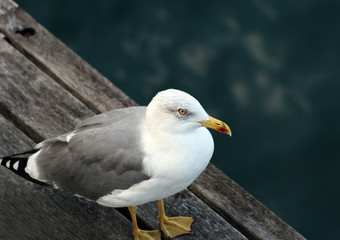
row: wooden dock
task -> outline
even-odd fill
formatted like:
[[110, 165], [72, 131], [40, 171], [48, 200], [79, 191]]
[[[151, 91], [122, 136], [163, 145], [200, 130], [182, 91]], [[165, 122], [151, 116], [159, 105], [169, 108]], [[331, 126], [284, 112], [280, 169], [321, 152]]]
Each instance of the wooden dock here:
[[[38, 141], [70, 131], [83, 119], [111, 109], [136, 105], [131, 99], [57, 39], [11, 0], [0, 0], [0, 157], [30, 150]], [[32, 239], [36, 240], [57, 239], [132, 239], [132, 228], [127, 210], [107, 208], [74, 196], [69, 193], [36, 185], [21, 178], [0, 166], [0, 240]], [[188, 189], [165, 200], [166, 209], [169, 216], [178, 215], [193, 216], [196, 220], [193, 225], [193, 235], [181, 236], [175, 239], [288, 239], [306, 239], [278, 217], [218, 169], [210, 163], [206, 170]], [[140, 207], [138, 212], [140, 227], [146, 229], [159, 229], [157, 217], [157, 203], [148, 203]]]

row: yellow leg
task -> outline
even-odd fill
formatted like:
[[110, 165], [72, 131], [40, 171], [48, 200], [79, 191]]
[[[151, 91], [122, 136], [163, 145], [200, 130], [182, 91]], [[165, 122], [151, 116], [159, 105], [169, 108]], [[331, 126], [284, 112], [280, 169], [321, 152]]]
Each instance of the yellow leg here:
[[135, 206], [128, 207], [130, 213], [133, 226], [133, 231], [134, 239], [137, 240], [161, 240], [161, 233], [157, 230], [148, 231], [146, 230], [142, 230], [138, 228], [136, 215], [137, 209], [137, 207]]
[[187, 234], [193, 234], [190, 232], [191, 228], [191, 224], [193, 223], [194, 219], [191, 217], [167, 217], [165, 214], [163, 200], [158, 200], [159, 213], [159, 217], [161, 228], [164, 234], [169, 238], [173, 238], [180, 235]]

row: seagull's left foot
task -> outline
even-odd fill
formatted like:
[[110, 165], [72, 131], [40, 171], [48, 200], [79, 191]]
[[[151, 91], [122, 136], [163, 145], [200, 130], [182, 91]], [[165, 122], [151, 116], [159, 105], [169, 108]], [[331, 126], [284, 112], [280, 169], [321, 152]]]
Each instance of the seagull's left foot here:
[[191, 224], [193, 223], [194, 219], [191, 217], [167, 217], [165, 214], [163, 202], [162, 200], [158, 200], [159, 210], [159, 217], [161, 228], [164, 234], [169, 238], [173, 238], [180, 235], [187, 234], [192, 234], [192, 232], [190, 232], [191, 228]]

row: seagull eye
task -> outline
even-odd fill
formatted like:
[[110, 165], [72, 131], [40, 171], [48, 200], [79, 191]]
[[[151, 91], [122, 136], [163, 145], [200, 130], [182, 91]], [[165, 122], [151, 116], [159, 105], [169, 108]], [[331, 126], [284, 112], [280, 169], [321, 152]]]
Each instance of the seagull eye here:
[[178, 109], [179, 114], [182, 115], [186, 115], [187, 113], [188, 112], [184, 109], [180, 108], [181, 109]]

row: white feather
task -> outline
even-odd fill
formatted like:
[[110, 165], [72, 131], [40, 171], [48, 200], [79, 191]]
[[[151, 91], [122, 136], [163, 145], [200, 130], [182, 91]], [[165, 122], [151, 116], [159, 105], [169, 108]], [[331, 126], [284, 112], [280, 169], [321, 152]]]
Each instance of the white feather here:
[[39, 180], [39, 173], [38, 168], [36, 163], [36, 159], [39, 154], [41, 150], [39, 150], [39, 151], [35, 153], [28, 158], [27, 165], [25, 169], [25, 173], [26, 171], [30, 176], [31, 177], [35, 179]]
[[66, 142], [68, 143], [75, 134], [73, 131], [71, 134], [70, 132], [70, 134], [66, 136]]
[[19, 165], [19, 161], [15, 162], [13, 165], [13, 169], [18, 170]]

